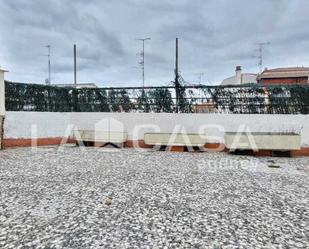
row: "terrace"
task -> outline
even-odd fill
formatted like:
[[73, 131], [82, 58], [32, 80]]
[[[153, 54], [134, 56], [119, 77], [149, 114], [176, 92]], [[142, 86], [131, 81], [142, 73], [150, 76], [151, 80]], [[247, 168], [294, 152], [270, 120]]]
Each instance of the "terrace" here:
[[[308, 33], [305, 25], [309, 6], [302, 1], [159, 1], [60, 1], [52, 0], [40, 1], [1, 1], [0, 96], [0, 249], [97, 249], [101, 248], [132, 249], [200, 248], [205, 249], [309, 249], [309, 86]], [[229, 78], [234, 67], [237, 71]]]
[[[0, 186], [1, 190], [0, 209], [0, 248], [212, 248], [306, 248], [309, 242], [309, 192], [309, 159], [303, 156], [309, 156], [308, 87], [294, 87], [280, 86], [264, 88], [247, 86], [235, 88], [197, 86], [176, 88], [170, 87], [102, 89], [80, 89], [4, 82], [4, 71], [0, 71], [0, 149]], [[211, 103], [210, 113], [194, 113], [203, 102]], [[225, 153], [248, 150], [258, 157], [240, 156]], [[83, 143], [96, 146], [113, 145], [122, 149], [94, 148], [82, 147]], [[278, 158], [270, 156], [289, 155], [295, 158]], [[187, 153], [170, 153], [174, 151], [191, 151]], [[164, 148], [168, 150], [163, 152], [157, 151]], [[30, 148], [15, 148], [24, 146]]]
[[138, 151], [130, 149], [114, 150], [77, 147], [73, 146], [10, 149], [0, 152], [0, 186], [1, 190], [0, 209], [0, 248], [7, 248], [239, 248], [306, 248], [309, 243], [309, 158], [258, 158], [228, 155], [223, 153], [181, 153], [155, 152], [151, 150]]

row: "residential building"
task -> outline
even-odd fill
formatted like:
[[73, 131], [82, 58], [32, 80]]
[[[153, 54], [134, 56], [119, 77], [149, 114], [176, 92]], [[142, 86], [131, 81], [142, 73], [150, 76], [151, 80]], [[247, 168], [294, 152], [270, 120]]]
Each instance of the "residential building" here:
[[287, 68], [265, 69], [262, 73], [258, 78], [258, 82], [261, 84], [265, 85], [280, 84], [308, 84], [309, 82], [309, 67], [287, 67]]
[[243, 73], [242, 70], [241, 66], [237, 66], [235, 75], [224, 80], [223, 81], [221, 85], [225, 86], [234, 85], [254, 84], [258, 83], [257, 82], [257, 76], [259, 75], [252, 73]]
[[196, 113], [213, 113], [215, 112], [215, 108], [214, 104], [212, 100], [208, 100], [207, 102], [204, 102], [200, 104], [193, 105], [193, 112]]

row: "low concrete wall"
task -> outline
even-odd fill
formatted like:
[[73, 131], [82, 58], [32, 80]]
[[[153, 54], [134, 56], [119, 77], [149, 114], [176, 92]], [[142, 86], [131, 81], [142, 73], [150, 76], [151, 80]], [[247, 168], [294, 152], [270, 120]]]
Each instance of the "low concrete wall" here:
[[[72, 113], [71, 122], [79, 128], [88, 130], [94, 129], [96, 125], [100, 127], [101, 123], [105, 123], [103, 119], [114, 119], [120, 122], [124, 126], [123, 130], [127, 132], [130, 140], [142, 140], [144, 137], [144, 133], [149, 133], [154, 132], [155, 127], [158, 127], [160, 132], [168, 133], [173, 132], [179, 132], [183, 129], [189, 133], [196, 133], [202, 130], [206, 132], [208, 140], [213, 143], [220, 142], [224, 142], [224, 136], [225, 132], [235, 132], [241, 129], [248, 129], [252, 132], [300, 132], [302, 137], [302, 147], [309, 147], [309, 115], [247, 115], [225, 114], [187, 114], [149, 113]], [[110, 125], [111, 129], [118, 132], [117, 128], [121, 130], [121, 125], [115, 124]]]
[[29, 139], [34, 136], [40, 138], [56, 138], [67, 137], [72, 131], [73, 127], [83, 130], [92, 130], [96, 128], [105, 131], [124, 131], [128, 133], [128, 140], [143, 140], [144, 133], [161, 132], [169, 133], [174, 132], [186, 132], [193, 133], [202, 132], [207, 134], [207, 140], [212, 143], [224, 142], [224, 132], [235, 132], [241, 129], [248, 129], [252, 132], [295, 132], [300, 131], [302, 138], [302, 147], [309, 147], [309, 115], [246, 115], [224, 114], [199, 114], [135, 113], [51, 113], [29, 112], [7, 112], [4, 130], [4, 137], [6, 140], [11, 139]]
[[71, 132], [72, 128], [71, 119], [71, 113], [59, 113], [37, 112], [10, 112], [6, 112], [6, 116], [4, 128], [4, 139], [29, 139], [33, 137], [42, 138], [50, 138], [63, 137]]

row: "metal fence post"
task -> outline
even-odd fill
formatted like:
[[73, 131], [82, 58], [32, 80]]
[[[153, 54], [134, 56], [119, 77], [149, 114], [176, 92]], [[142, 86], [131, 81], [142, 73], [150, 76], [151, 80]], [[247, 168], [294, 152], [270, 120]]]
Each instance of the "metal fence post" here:
[[2, 69], [0, 69], [0, 149], [4, 148], [3, 147], [3, 136], [4, 138], [3, 130], [4, 126], [5, 110], [5, 88], [4, 75], [6, 71]]

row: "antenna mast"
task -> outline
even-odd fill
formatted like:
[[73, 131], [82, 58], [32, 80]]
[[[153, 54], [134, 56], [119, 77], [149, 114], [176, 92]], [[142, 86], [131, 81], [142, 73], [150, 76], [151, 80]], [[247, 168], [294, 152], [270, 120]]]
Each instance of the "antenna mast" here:
[[150, 38], [142, 38], [138, 39], [135, 39], [142, 42], [142, 52], [140, 54], [142, 58], [139, 64], [141, 65], [142, 71], [142, 85], [144, 89], [145, 85], [145, 41], [148, 41], [152, 39]]
[[51, 46], [49, 45], [46, 46], [48, 50], [47, 58], [48, 56], [48, 79], [46, 80], [46, 84], [49, 85], [51, 84], [51, 54], [50, 56], [51, 50]]
[[202, 73], [198, 73], [197, 76], [198, 74], [198, 84], [201, 84], [202, 82], [202, 77], [206, 74]]
[[75, 43], [73, 48], [74, 64], [74, 87], [77, 88], [77, 60], [76, 56], [77, 58], [77, 52], [76, 45]]
[[270, 42], [261, 42], [263, 43], [258, 43], [259, 49], [258, 47], [259, 54], [258, 59], [259, 57], [259, 62], [258, 64], [260, 68], [260, 75], [263, 71], [263, 67], [264, 63], [263, 65], [264, 59], [264, 50], [265, 46], [270, 45]]
[[176, 40], [176, 52], [175, 69], [175, 85], [176, 101], [176, 113], [180, 112], [179, 111], [179, 103], [180, 91], [179, 74], [179, 41], [177, 37]]

